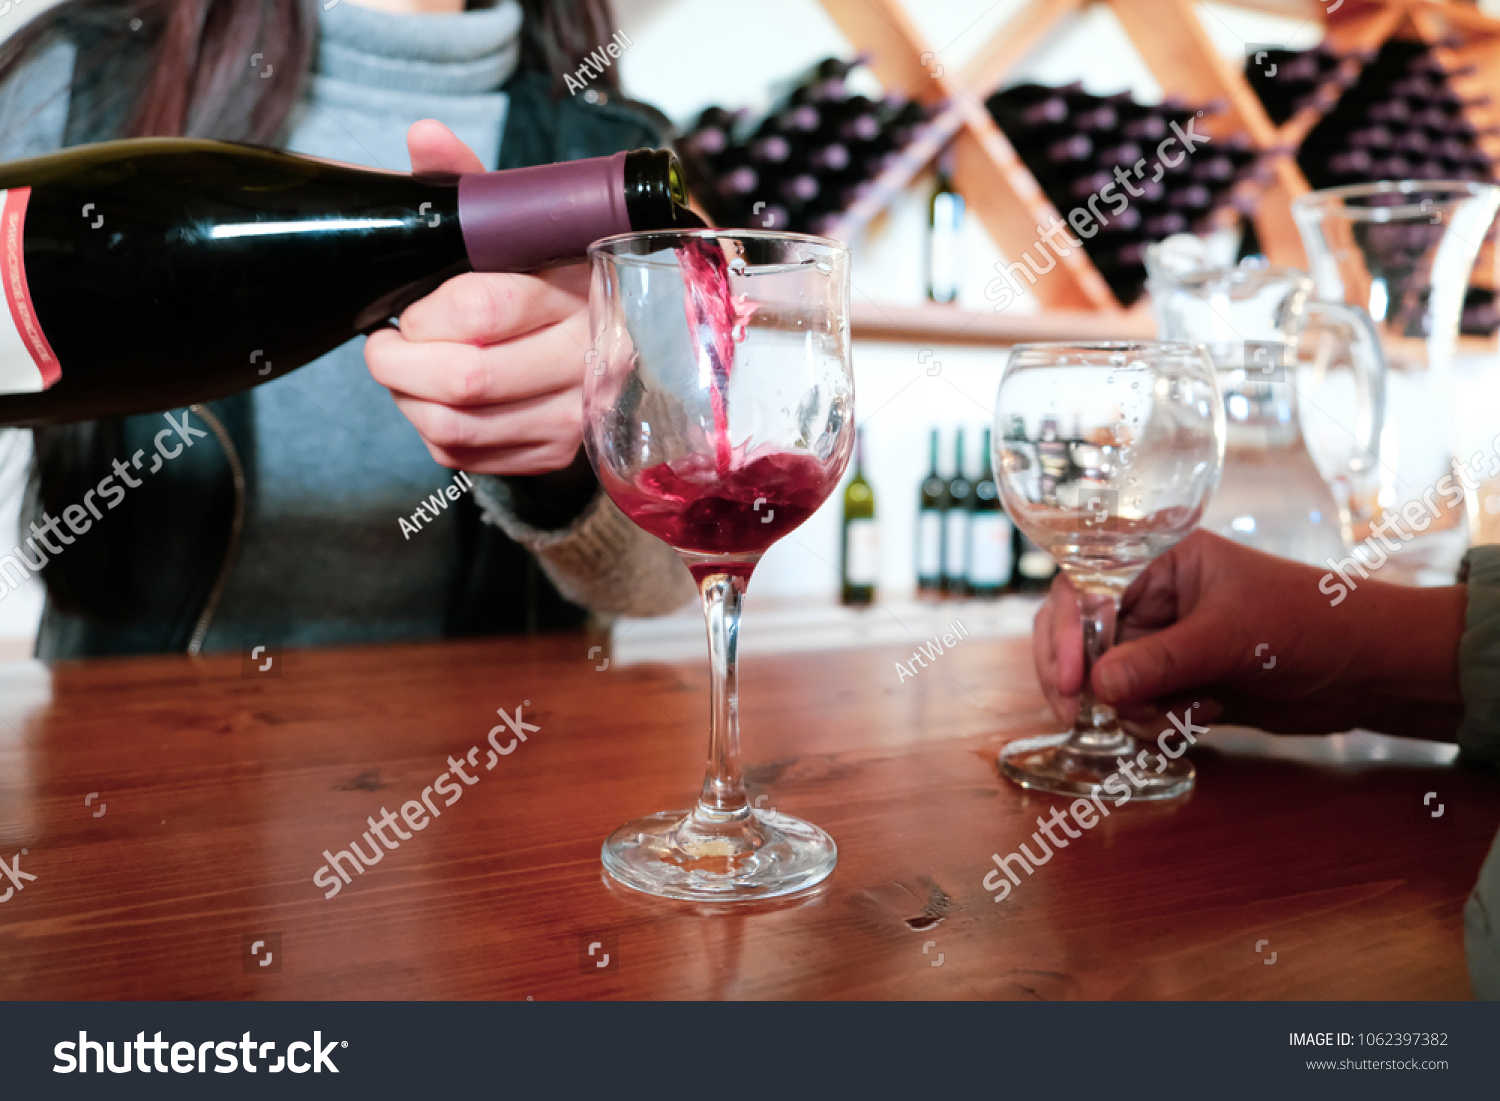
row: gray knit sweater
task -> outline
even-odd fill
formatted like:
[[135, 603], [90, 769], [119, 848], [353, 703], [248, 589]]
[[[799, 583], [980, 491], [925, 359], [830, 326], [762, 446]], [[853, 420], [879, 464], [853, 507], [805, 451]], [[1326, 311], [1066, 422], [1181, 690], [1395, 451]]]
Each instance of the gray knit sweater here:
[[[439, 636], [459, 559], [456, 516], [443, 510], [414, 533], [399, 522], [451, 482], [451, 472], [435, 464], [418, 434], [366, 368], [361, 336], [302, 369], [254, 390], [255, 467], [235, 566], [204, 642], [204, 652], [230, 650], [255, 637], [301, 646], [427, 638]], [[496, 166], [508, 104], [501, 87], [518, 65], [521, 14], [517, 0], [502, 0], [496, 7], [447, 15], [396, 15], [344, 3], [320, 9], [320, 34], [313, 74], [289, 122], [289, 150], [377, 168], [410, 170], [404, 136], [412, 122], [432, 117], [446, 124], [491, 170]], [[472, 482], [485, 517], [532, 552], [564, 597], [603, 614], [660, 614], [692, 598], [692, 582], [674, 552], [627, 521], [602, 494], [565, 531], [538, 531], [518, 521], [501, 480], [477, 475]], [[74, 67], [71, 46], [58, 46], [40, 57], [0, 95], [0, 160], [36, 155], [60, 147], [66, 113], [65, 87]]]

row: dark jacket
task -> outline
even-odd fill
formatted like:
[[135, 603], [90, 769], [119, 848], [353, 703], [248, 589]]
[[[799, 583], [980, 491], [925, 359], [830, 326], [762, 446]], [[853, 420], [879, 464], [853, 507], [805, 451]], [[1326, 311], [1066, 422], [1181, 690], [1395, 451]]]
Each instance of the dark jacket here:
[[[198, 426], [212, 432], [126, 498], [103, 526], [42, 571], [50, 591], [35, 650], [42, 659], [196, 650], [229, 575], [246, 495], [254, 493], [255, 446], [250, 395], [241, 394], [203, 405]], [[564, 599], [528, 552], [493, 525], [482, 522], [472, 494], [457, 501], [461, 561], [445, 618], [445, 633], [451, 636], [574, 628], [583, 624], [587, 612]], [[624, 149], [659, 145], [663, 138], [656, 119], [621, 102], [589, 103], [582, 97], [553, 98], [545, 74], [522, 70], [504, 87], [510, 98], [500, 153], [499, 169], [604, 155]], [[109, 472], [111, 459], [154, 447], [151, 440], [164, 425], [160, 413], [34, 431], [38, 451], [22, 522], [40, 521], [43, 502], [53, 515]], [[83, 72], [72, 90], [64, 145], [106, 140], [121, 132], [123, 115], [99, 104], [114, 99], [100, 94], [141, 58], [121, 55], [120, 72], [97, 66]], [[538, 502], [539, 512], [527, 516], [526, 479], [511, 479], [518, 517], [537, 526], [544, 515], [556, 527], [555, 502]], [[79, 32], [79, 57], [92, 44]]]

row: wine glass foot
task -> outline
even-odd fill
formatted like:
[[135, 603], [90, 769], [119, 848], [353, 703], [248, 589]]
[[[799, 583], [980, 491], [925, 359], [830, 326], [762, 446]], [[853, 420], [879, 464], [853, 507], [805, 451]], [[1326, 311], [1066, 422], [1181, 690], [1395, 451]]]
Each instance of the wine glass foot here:
[[1195, 767], [1184, 757], [1170, 758], [1151, 747], [1140, 760], [1141, 744], [1123, 732], [1118, 740], [1098, 749], [1074, 744], [1072, 732], [1065, 733], [1015, 741], [1004, 747], [999, 756], [999, 768], [1004, 776], [1023, 787], [1061, 795], [1091, 796], [1113, 775], [1117, 781], [1102, 792], [1103, 797], [1117, 799], [1127, 792], [1133, 800], [1160, 800], [1174, 798], [1190, 791], [1195, 783]]
[[714, 825], [711, 830], [702, 829], [693, 811], [662, 812], [622, 825], [607, 838], [602, 849], [603, 866], [613, 878], [627, 887], [660, 897], [701, 901], [752, 900], [783, 896], [806, 889], [828, 877], [838, 860], [834, 839], [815, 825], [771, 810], [755, 809]]

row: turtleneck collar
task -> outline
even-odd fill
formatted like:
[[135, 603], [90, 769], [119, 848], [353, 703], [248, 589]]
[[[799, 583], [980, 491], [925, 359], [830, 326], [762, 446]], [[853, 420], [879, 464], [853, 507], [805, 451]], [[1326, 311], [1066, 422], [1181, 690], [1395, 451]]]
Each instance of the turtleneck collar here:
[[519, 60], [522, 13], [518, 0], [496, 0], [495, 7], [449, 14], [396, 14], [359, 6], [346, 0], [328, 8], [319, 3], [320, 34], [314, 71], [323, 76], [389, 90], [462, 95], [497, 91], [514, 74]]

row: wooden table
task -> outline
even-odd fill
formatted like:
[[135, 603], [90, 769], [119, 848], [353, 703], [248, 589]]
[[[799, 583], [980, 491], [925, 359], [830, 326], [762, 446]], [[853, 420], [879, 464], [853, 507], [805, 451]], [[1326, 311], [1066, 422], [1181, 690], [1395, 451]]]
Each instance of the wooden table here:
[[[890, 647], [745, 660], [741, 680], [749, 780], [761, 801], [826, 827], [841, 846], [838, 871], [808, 899], [715, 911], [638, 896], [603, 879], [599, 842], [627, 817], [686, 804], [701, 780], [707, 705], [706, 662], [607, 668], [589, 636], [289, 653], [265, 676], [239, 657], [0, 665], [0, 855], [34, 877], [0, 907], [0, 998], [215, 999], [932, 998], [1465, 998], [1461, 907], [1500, 822], [1500, 785], [1491, 777], [1449, 769], [1441, 748], [1378, 738], [1286, 739], [1216, 729], [1196, 751], [1198, 790], [1172, 805], [1128, 805], [1062, 851], [997, 905], [982, 884], [994, 854], [1013, 851], [1055, 801], [1000, 780], [994, 758], [1003, 741], [1050, 728], [1023, 641], [967, 641], [901, 684]], [[313, 881], [327, 850], [345, 850], [386, 807], [396, 813], [476, 746], [475, 783], [436, 817], [329, 899]], [[538, 729], [486, 772], [489, 730], [517, 708]]]

